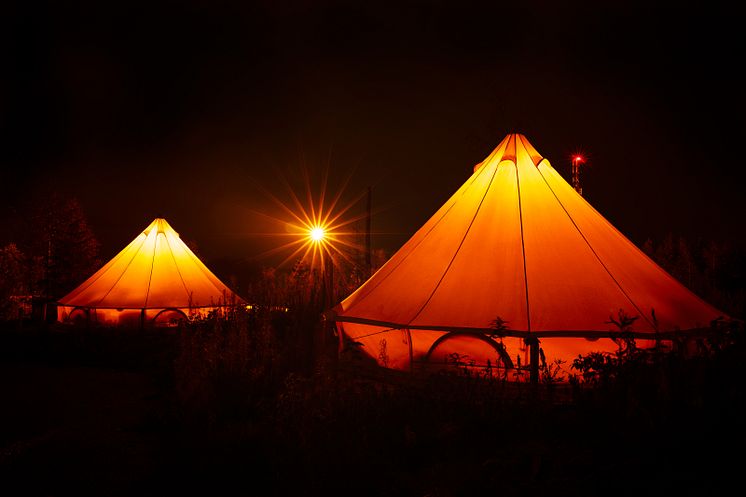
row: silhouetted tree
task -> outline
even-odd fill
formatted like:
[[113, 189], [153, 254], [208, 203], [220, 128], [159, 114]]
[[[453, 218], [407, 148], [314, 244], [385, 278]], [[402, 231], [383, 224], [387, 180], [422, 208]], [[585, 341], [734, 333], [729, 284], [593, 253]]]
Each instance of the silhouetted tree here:
[[658, 244], [648, 238], [642, 249], [658, 264], [687, 287], [710, 303], [734, 317], [743, 317], [746, 306], [746, 255], [742, 249], [735, 248], [727, 243], [720, 243], [715, 241], [691, 243], [681, 236], [677, 237], [670, 233]]
[[25, 256], [13, 242], [0, 249], [0, 319], [11, 319], [17, 316], [17, 307], [11, 298], [15, 296], [20, 296], [28, 294], [25, 266]]
[[100, 245], [92, 231], [79, 201], [74, 198], [64, 198], [58, 195], [51, 195], [48, 200], [39, 206], [34, 217], [31, 244], [31, 265], [40, 268], [41, 279], [35, 282], [36, 292], [48, 297], [59, 298], [73, 289], [98, 268], [100, 262], [98, 257]]

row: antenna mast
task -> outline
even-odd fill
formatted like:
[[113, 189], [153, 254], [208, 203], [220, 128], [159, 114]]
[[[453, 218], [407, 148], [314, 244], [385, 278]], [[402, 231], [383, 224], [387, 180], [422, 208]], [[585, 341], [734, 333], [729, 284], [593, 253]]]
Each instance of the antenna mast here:
[[582, 188], [580, 184], [580, 175], [579, 177], [580, 169], [580, 164], [584, 163], [584, 158], [580, 155], [573, 155], [572, 160], [572, 186], [582, 197]]

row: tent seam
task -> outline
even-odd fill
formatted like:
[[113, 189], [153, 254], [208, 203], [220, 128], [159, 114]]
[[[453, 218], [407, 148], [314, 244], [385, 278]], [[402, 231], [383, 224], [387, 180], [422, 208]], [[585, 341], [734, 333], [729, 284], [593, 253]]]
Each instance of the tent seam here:
[[[474, 173], [471, 182], [464, 191], [459, 199], [456, 199], [443, 214], [434, 224], [416, 245], [410, 250], [408, 254], [401, 259], [387, 274], [366, 293], [357, 298], [356, 303], [368, 296], [380, 286], [400, 265], [404, 263], [415, 250], [441, 222], [449, 213], [456, 204], [460, 198], [464, 196], [476, 180], [485, 171], [483, 171], [478, 174]], [[500, 147], [498, 145], [483, 162], [484, 164], [492, 158]]]
[[95, 303], [98, 304], [105, 300], [127, 271], [130, 266], [137, 256], [147, 240], [147, 234], [138, 248], [135, 252], [130, 260], [122, 271], [118, 278], [114, 282], [109, 290], [105, 293], [103, 297]]
[[190, 294], [180, 270], [178, 263], [174, 255], [173, 250], [168, 239], [168, 237], [164, 232], [164, 237], [166, 240], [169, 252], [171, 255], [178, 274], [183, 285], [187, 296], [191, 303], [191, 298]]
[[110, 261], [105, 264], [87, 280], [83, 282], [76, 288], [59, 300], [62, 304], [62, 300], [74, 293], [76, 293], [69, 299], [71, 300], [77, 297], [89, 288], [108, 272], [123, 255], [129, 246], [128, 245], [113, 257]]
[[[156, 230], [156, 234], [155, 238], [153, 254], [151, 261], [151, 268], [149, 276], [147, 289], [146, 296], [144, 304], [143, 309], [147, 308], [152, 280], [152, 276], [154, 267], [154, 263], [158, 242], [158, 230]], [[163, 233], [164, 237], [165, 239], [165, 233]]]
[[484, 200], [489, 192], [499, 167], [499, 163], [496, 165], [487, 187], [467, 228], [454, 254], [432, 292], [414, 316], [408, 321], [408, 325], [417, 318], [428, 305], [437, 291], [459, 253], [473, 225], [473, 224], [481, 210]]
[[[231, 295], [235, 295], [235, 292], [224, 284], [218, 277], [211, 272], [207, 266], [202, 263], [200, 259], [195, 255], [193, 262], [198, 269], [203, 275], [213, 286], [218, 293], [223, 294], [227, 299], [229, 292]], [[227, 302], [223, 302], [223, 305], [227, 305]], [[225, 289], [228, 291], [224, 293]], [[223, 298], [223, 295], [220, 296]]]
[[527, 262], [525, 248], [524, 227], [522, 213], [522, 205], [519, 173], [517, 151], [516, 154], [516, 159], [514, 163], [516, 171], [516, 179], [519, 215], [522, 254], [523, 262], [524, 282], [526, 305], [526, 309], [527, 331], [531, 334], [530, 306], [529, 289], [527, 273]]
[[540, 169], [537, 166], [537, 170], [554, 197], [584, 241], [593, 254], [604, 269], [617, 286], [622, 293], [638, 312], [653, 329], [657, 331], [657, 326], [653, 323], [648, 318], [625, 290], [621, 284], [612, 273], [595, 250], [581, 230], [544, 176]]
[[[484, 328], [441, 325], [410, 325], [346, 316], [335, 317], [335, 322], [356, 324], [385, 327], [386, 329], [355, 337], [356, 338], [363, 338], [390, 331], [407, 329], [467, 333], [484, 333]], [[616, 331], [592, 330], [558, 330], [539, 330], [530, 332], [517, 330], [507, 330], [504, 336], [513, 337], [524, 337], [531, 335], [548, 338], [572, 338], [595, 337], [613, 337]], [[710, 329], [704, 326], [696, 326], [673, 331], [655, 332], [632, 332], [637, 336], [644, 338], [652, 338], [661, 334], [669, 334], [681, 332], [692, 332]]]
[[681, 287], [697, 299], [701, 303], [724, 315], [721, 311], [715, 308], [694, 292], [674, 277], [659, 265], [647, 254], [631, 241], [602, 215], [594, 206], [581, 197], [581, 198], [585, 203], [604, 223], [606, 227], [628, 244], [635, 253], [643, 257], [648, 262], [663, 276], [672, 282]]
[[[182, 240], [184, 247], [193, 257], [192, 261], [197, 268], [219, 293], [223, 293], [226, 289], [230, 294], [235, 295], [234, 291], [228, 287], [213, 273], [210, 270], [191, 250]], [[175, 232], [173, 228], [170, 229]], [[224, 302], [225, 305], [228, 302]], [[181, 241], [180, 236], [179, 239]]]

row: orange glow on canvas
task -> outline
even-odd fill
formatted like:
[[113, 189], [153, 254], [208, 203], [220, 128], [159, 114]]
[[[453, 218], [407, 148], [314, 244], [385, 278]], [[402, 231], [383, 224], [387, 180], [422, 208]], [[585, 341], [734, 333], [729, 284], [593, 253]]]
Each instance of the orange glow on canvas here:
[[[559, 358], [568, 366], [579, 353], [616, 350], [611, 338], [597, 338], [596, 334], [615, 331], [608, 318], [621, 310], [637, 318], [633, 332], [653, 335], [659, 331], [693, 330], [705, 327], [723, 313], [698, 298], [658, 266], [587, 203], [521, 134], [509, 134], [441, 208], [365, 283], [334, 309], [337, 326], [382, 365], [402, 369], [411, 368], [430, 353], [461, 352], [476, 360], [490, 356], [495, 364], [494, 350], [475, 352], [481, 341], [449, 340], [432, 352], [434, 342], [450, 329], [480, 334], [499, 316], [513, 332], [546, 334], [540, 341], [548, 362]], [[503, 342], [512, 359], [521, 351], [520, 338], [511, 337]], [[574, 166], [587, 160], [586, 154], [570, 154]]]
[[232, 302], [242, 301], [208, 269], [180, 238], [178, 234], [165, 219], [157, 218], [117, 255], [91, 277], [70, 293], [59, 300], [58, 305], [60, 321], [71, 320], [74, 313], [86, 315], [91, 321], [101, 324], [121, 324], [129, 320], [138, 323], [144, 318], [150, 323], [174, 313], [185, 317], [193, 313], [203, 314]]

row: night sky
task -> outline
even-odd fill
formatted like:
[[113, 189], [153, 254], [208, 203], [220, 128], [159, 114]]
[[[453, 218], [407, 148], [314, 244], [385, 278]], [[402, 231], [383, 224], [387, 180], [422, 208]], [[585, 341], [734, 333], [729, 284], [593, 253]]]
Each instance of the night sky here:
[[[569, 179], [571, 154], [582, 149], [591, 164], [581, 175], [586, 199], [637, 245], [670, 232], [691, 238], [744, 243], [742, 149], [746, 141], [743, 63], [746, 45], [739, 15], [710, 2], [699, 7], [654, 7], [652, 2], [586, 3], [544, 2], [309, 2], [131, 1], [121, 2], [18, 2], [2, 8], [0, 92], [1, 241], [8, 241], [33, 202], [52, 191], [79, 198], [102, 245], [102, 258], [111, 257], [160, 214], [185, 238], [195, 241], [205, 261], [223, 273], [278, 260], [256, 257], [281, 239], [256, 235], [282, 229], [258, 213], [282, 216], [263, 189], [290, 203], [281, 176], [302, 192], [301, 170], [305, 166], [317, 187], [325, 166], [331, 170], [327, 195], [333, 195], [350, 175], [344, 194], [349, 200], [372, 185], [374, 245], [391, 252], [405, 242], [470, 175], [473, 168], [511, 131], [522, 132], [562, 175]], [[362, 213], [364, 201], [348, 213]]]

